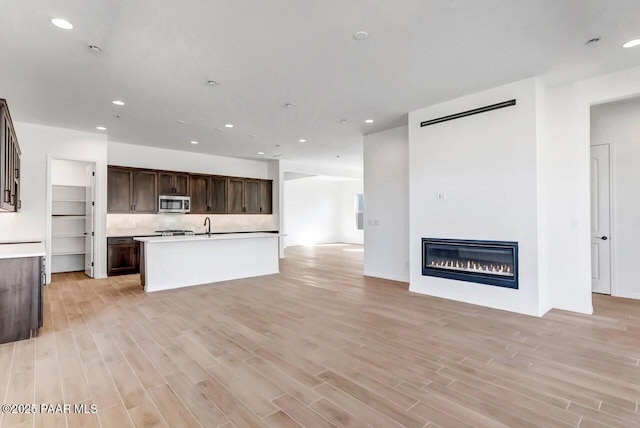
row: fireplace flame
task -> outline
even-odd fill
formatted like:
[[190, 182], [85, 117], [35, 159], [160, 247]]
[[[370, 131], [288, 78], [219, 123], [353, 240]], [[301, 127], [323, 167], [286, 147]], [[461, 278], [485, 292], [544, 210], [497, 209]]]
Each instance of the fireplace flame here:
[[454, 270], [460, 270], [468, 272], [489, 273], [505, 276], [513, 276], [512, 268], [510, 265], [502, 264], [497, 264], [487, 263], [485, 264], [470, 260], [443, 260], [439, 261], [431, 261], [430, 267]]

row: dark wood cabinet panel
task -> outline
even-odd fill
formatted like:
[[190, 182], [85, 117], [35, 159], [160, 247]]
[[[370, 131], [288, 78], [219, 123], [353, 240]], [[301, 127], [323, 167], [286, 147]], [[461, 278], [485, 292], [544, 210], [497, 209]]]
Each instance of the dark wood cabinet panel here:
[[272, 199], [272, 181], [264, 180], [260, 182], [260, 213], [267, 214], [272, 214], [273, 209], [272, 204], [273, 206]]
[[209, 190], [210, 182], [208, 176], [192, 175], [190, 178], [190, 204], [191, 202], [190, 212], [196, 214], [205, 214], [209, 212], [210, 201], [209, 200]]
[[133, 172], [133, 211], [137, 213], [157, 213], [158, 196], [157, 183], [157, 175], [155, 171], [147, 171], [141, 170]]
[[107, 275], [109, 276], [140, 273], [140, 244], [131, 238], [108, 238], [107, 253]]
[[221, 214], [227, 213], [227, 179], [223, 177], [210, 177], [210, 213]]
[[30, 338], [42, 324], [42, 261], [42, 257], [25, 257], [27, 258], [6, 259], [0, 260], [0, 303], [0, 343], [6, 343]]
[[108, 187], [107, 191], [108, 195], [108, 213], [129, 213], [133, 211], [132, 193], [133, 189], [133, 179], [131, 170], [118, 168], [109, 167], [108, 172]]
[[0, 211], [4, 211], [15, 212], [19, 211], [21, 205], [20, 198], [20, 158], [21, 154], [16, 135], [6, 101], [0, 98]]
[[170, 195], [189, 196], [189, 174], [161, 171], [157, 173], [158, 175], [158, 195]]
[[253, 214], [260, 213], [260, 181], [258, 180], [245, 179], [244, 182], [245, 212]]
[[175, 195], [185, 196], [189, 196], [190, 192], [190, 178], [189, 174], [184, 174], [176, 173], [174, 176], [174, 183]]
[[158, 195], [170, 195], [174, 194], [174, 180], [175, 174], [168, 172], [158, 172]]
[[240, 178], [229, 178], [227, 183], [228, 187], [228, 213], [233, 214], [245, 213], [244, 196], [244, 180]]

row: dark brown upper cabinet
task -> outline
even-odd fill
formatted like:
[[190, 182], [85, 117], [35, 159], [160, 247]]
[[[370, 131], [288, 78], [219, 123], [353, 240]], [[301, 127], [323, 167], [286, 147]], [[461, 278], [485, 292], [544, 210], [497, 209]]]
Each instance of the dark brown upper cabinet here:
[[156, 213], [158, 208], [158, 195], [171, 195], [190, 196], [190, 213], [197, 214], [272, 214], [273, 207], [272, 196], [272, 181], [248, 178], [216, 176], [113, 166], [108, 167], [108, 213]]
[[158, 179], [159, 195], [167, 195], [190, 196], [190, 178], [189, 174], [172, 172], [167, 172], [163, 171], [158, 173]]
[[210, 208], [209, 212], [216, 214], [223, 214], [227, 213], [228, 209], [227, 204], [227, 179], [224, 177], [217, 177], [213, 176], [215, 177], [210, 177]]
[[157, 213], [158, 209], [158, 192], [157, 175], [156, 171], [140, 170], [133, 171], [133, 212], [138, 213]]
[[240, 214], [245, 212], [244, 195], [244, 179], [240, 178], [229, 178], [228, 181], [228, 202], [227, 200], [229, 214]]
[[133, 211], [132, 194], [133, 179], [131, 170], [111, 167], [108, 167], [108, 181], [107, 185], [108, 201], [108, 213], [129, 213]]
[[191, 208], [190, 212], [196, 214], [223, 214], [227, 213], [227, 178], [214, 176], [192, 175], [190, 179], [191, 181]]
[[130, 169], [126, 168], [109, 167], [108, 172], [108, 213], [157, 213], [158, 180], [156, 171]]
[[21, 208], [20, 193], [20, 159], [21, 153], [7, 104], [5, 100], [0, 99], [0, 201], [0, 211], [9, 212], [17, 212]]
[[260, 180], [244, 179], [245, 186], [244, 190], [245, 202], [245, 212], [252, 214], [260, 213]]
[[204, 214], [209, 213], [210, 199], [209, 195], [210, 193], [210, 180], [208, 176], [196, 175], [192, 175], [190, 178], [190, 212], [196, 214]]
[[260, 213], [265, 214], [272, 214], [273, 210], [272, 205], [273, 207], [272, 196], [272, 181], [266, 180], [262, 180], [260, 183]]

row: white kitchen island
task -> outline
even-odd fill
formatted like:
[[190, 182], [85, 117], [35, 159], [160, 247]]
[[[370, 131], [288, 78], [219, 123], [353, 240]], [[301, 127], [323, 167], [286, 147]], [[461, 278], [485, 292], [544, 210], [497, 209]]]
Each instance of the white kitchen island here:
[[164, 290], [279, 273], [279, 233], [229, 233], [206, 235], [159, 237], [139, 237], [133, 238], [143, 244], [140, 263], [142, 284], [147, 292]]

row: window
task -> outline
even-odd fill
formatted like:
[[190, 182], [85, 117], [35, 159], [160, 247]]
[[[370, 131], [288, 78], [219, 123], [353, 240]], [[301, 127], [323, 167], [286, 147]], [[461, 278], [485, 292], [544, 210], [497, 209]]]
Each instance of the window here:
[[354, 199], [355, 214], [356, 224], [356, 230], [364, 230], [364, 197], [363, 193], [356, 193]]

